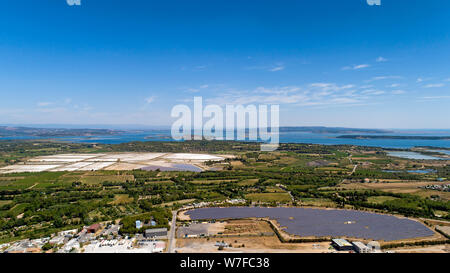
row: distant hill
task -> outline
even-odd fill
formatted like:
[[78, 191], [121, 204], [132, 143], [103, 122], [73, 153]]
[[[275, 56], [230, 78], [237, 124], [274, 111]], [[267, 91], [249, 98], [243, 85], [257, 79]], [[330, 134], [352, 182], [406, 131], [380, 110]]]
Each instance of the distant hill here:
[[22, 127], [0, 126], [0, 137], [15, 137], [24, 136], [47, 137], [54, 137], [77, 136], [87, 136], [110, 135], [114, 135], [119, 134], [124, 132], [124, 131], [104, 129], [75, 129], [53, 128], [40, 128]]
[[[125, 133], [136, 132], [136, 130], [126, 130], [104, 129], [92, 129], [70, 128], [39, 128], [20, 126], [0, 126], [0, 137], [15, 137], [24, 136], [47, 137], [58, 137], [81, 136], [117, 135]], [[367, 134], [390, 133], [391, 131], [376, 129], [362, 129], [338, 127], [330, 127], [313, 126], [309, 127], [280, 127], [280, 132], [305, 132], [321, 134]], [[168, 128], [168, 134], [170, 134], [170, 130]], [[142, 132], [147, 130], [143, 129]]]
[[450, 140], [450, 136], [397, 136], [381, 135], [383, 136], [377, 135], [342, 135], [337, 137], [337, 138], [346, 139], [393, 139], [414, 140]]

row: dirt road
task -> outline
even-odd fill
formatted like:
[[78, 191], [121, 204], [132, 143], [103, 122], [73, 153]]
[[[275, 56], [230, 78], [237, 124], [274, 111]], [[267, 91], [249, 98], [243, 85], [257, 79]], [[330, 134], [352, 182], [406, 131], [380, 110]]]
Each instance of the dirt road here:
[[176, 244], [176, 240], [175, 236], [176, 232], [176, 220], [178, 211], [173, 211], [172, 214], [172, 220], [170, 229], [169, 234], [168, 241], [168, 245], [167, 252], [170, 253], [174, 253], [175, 248]]

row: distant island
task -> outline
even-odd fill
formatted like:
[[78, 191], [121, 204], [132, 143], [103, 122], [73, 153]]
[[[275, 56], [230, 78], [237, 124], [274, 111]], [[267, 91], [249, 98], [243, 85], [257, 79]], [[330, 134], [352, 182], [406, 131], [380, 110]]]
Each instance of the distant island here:
[[450, 136], [399, 136], [379, 135], [342, 135], [337, 137], [337, 138], [344, 139], [392, 139], [417, 140], [450, 140]]
[[42, 128], [20, 127], [4, 126], [0, 126], [0, 137], [18, 137], [22, 136], [41, 137], [65, 137], [82, 136], [86, 137], [90, 136], [111, 135], [115, 135], [120, 134], [125, 132], [125, 131], [105, 129], [76, 129], [54, 128]]
[[313, 126], [293, 126], [291, 127], [280, 127], [280, 132], [307, 132], [320, 134], [321, 133], [345, 134], [349, 134], [366, 133], [370, 134], [379, 133], [392, 133], [392, 131], [385, 130], [379, 129], [363, 129], [355, 128], [335, 127]]

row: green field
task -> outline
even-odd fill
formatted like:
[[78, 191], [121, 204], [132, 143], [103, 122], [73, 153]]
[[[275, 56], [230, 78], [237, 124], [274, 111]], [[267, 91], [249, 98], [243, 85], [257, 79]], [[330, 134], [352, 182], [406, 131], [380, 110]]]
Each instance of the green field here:
[[398, 198], [390, 196], [372, 196], [368, 198], [368, 202], [377, 204], [381, 204], [387, 201], [390, 201], [398, 199]]
[[[55, 231], [88, 225], [104, 221], [120, 220], [125, 217], [144, 214], [155, 208], [168, 208], [177, 209], [185, 203], [212, 202], [224, 202], [231, 199], [244, 199], [248, 203], [254, 202], [269, 206], [288, 203], [299, 206], [327, 207], [370, 210], [408, 216], [435, 219], [449, 219], [450, 204], [448, 192], [419, 188], [417, 184], [436, 183], [438, 177], [450, 179], [450, 167], [444, 162], [429, 162], [390, 158], [379, 148], [296, 144], [280, 144], [279, 150], [273, 153], [261, 152], [258, 144], [233, 142], [190, 142], [176, 143], [142, 142], [113, 145], [101, 144], [95, 146], [79, 144], [53, 143], [34, 145], [29, 142], [0, 142], [0, 158], [9, 158], [5, 164], [13, 164], [12, 155], [18, 161], [42, 154], [89, 152], [184, 152], [233, 154], [235, 158], [216, 163], [208, 161], [208, 167], [217, 167], [222, 171], [188, 172], [169, 172], [134, 170], [130, 171], [91, 171], [0, 174], [0, 242], [48, 235]], [[429, 168], [437, 171], [428, 175], [419, 175], [407, 173], [385, 173], [383, 169], [400, 169]], [[351, 174], [354, 164], [359, 164], [355, 173]], [[155, 215], [165, 215], [162, 211], [157, 211]], [[358, 159], [352, 161], [350, 155]], [[368, 178], [371, 183], [365, 183]]]
[[288, 193], [253, 193], [249, 194], [246, 194], [245, 197], [251, 201], [256, 202], [265, 202], [269, 203], [271, 202], [284, 203], [291, 202], [291, 199]]
[[133, 198], [130, 198], [128, 194], [118, 194], [114, 195], [114, 200], [110, 202], [110, 204], [117, 205], [125, 204], [130, 203], [133, 201]]
[[299, 200], [303, 206], [323, 207], [336, 207], [336, 205], [331, 199], [321, 198], [300, 198]]

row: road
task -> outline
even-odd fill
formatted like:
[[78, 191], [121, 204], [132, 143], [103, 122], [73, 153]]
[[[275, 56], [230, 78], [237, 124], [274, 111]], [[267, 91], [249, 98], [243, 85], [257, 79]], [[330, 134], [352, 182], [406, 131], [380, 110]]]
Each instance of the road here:
[[175, 239], [176, 231], [176, 220], [178, 211], [173, 211], [172, 214], [172, 220], [170, 229], [169, 234], [168, 241], [168, 245], [167, 252], [170, 253], [174, 253], [174, 252], [176, 245], [176, 237]]
[[[353, 169], [351, 173], [349, 174], [352, 175], [355, 173], [358, 166], [358, 164], [355, 164]], [[348, 157], [349, 160], [352, 165], [353, 163], [352, 157], [351, 153]]]
[[289, 195], [293, 203], [294, 201], [295, 203], [295, 199], [290, 190], [289, 192], [287, 189], [287, 187], [286, 187], [282, 184], [276, 184], [276, 186], [278, 186], [281, 190], [286, 191]]

